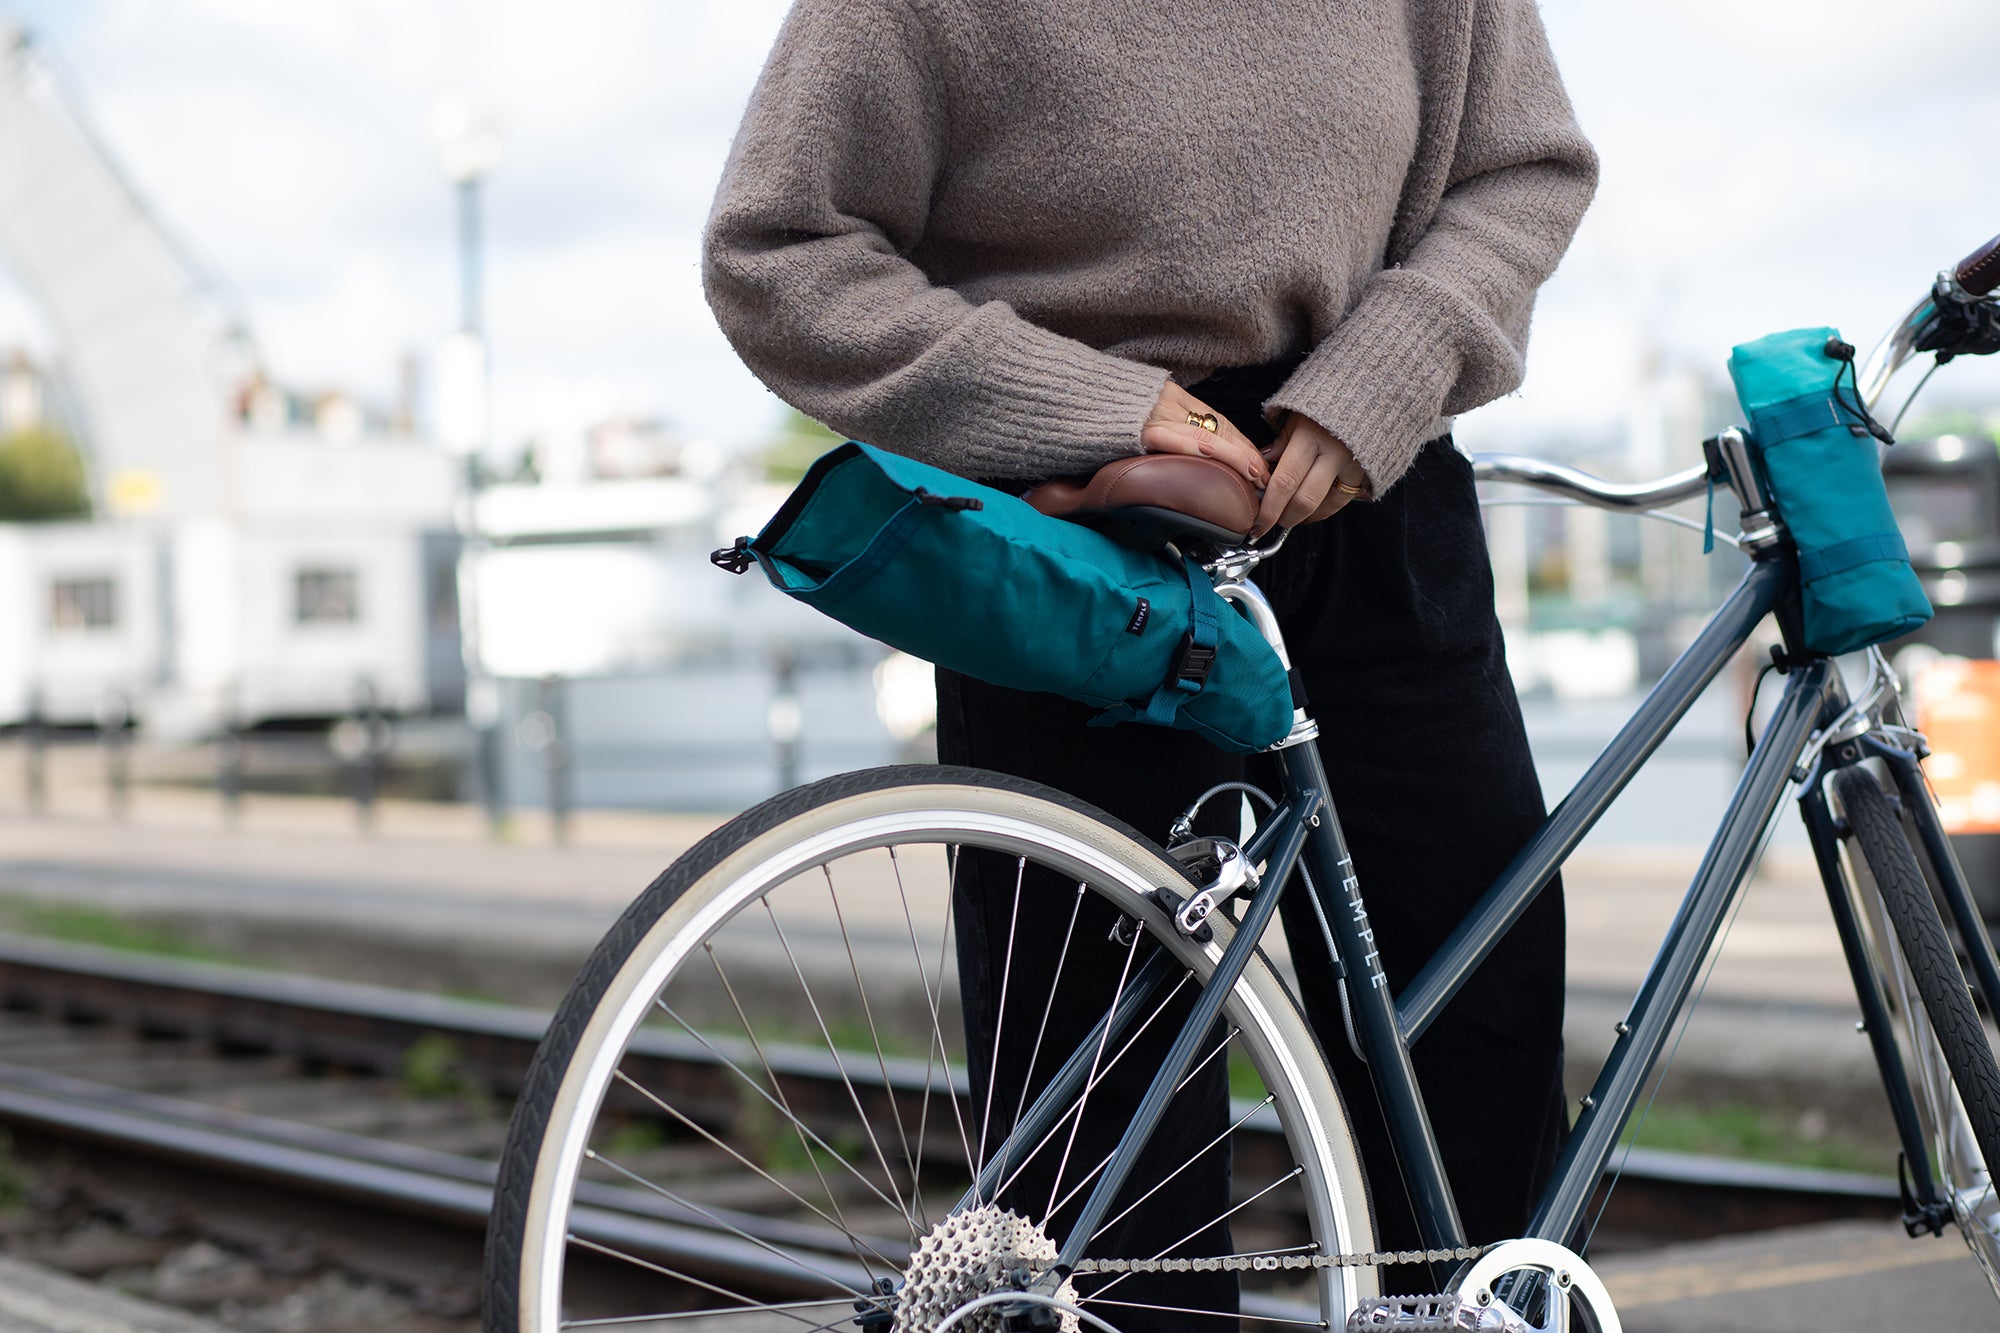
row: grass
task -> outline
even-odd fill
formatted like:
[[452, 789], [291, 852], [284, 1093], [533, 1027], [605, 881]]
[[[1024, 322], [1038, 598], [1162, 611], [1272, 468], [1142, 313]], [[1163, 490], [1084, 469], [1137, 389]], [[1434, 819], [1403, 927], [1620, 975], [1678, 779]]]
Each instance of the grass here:
[[97, 908], [10, 897], [0, 899], [0, 928], [28, 935], [129, 952], [209, 962], [237, 963], [243, 960], [206, 945], [185, 932], [163, 925], [135, 920]]
[[403, 1052], [400, 1069], [400, 1083], [405, 1094], [416, 1099], [460, 1098], [483, 1104], [488, 1094], [483, 1084], [466, 1069], [464, 1051], [458, 1041], [446, 1035], [433, 1032], [420, 1037]]
[[610, 1131], [599, 1146], [599, 1151], [615, 1159], [630, 1157], [665, 1145], [670, 1141], [665, 1126], [656, 1120], [634, 1118], [623, 1121]]
[[32, 1174], [15, 1158], [11, 1134], [4, 1127], [0, 1127], [0, 1214], [16, 1213], [26, 1206], [29, 1190], [33, 1183]]
[[1231, 1098], [1252, 1101], [1262, 1101], [1268, 1094], [1266, 1086], [1245, 1052], [1233, 1045], [1227, 1055], [1229, 1092]]
[[[1705, 1106], [1656, 1104], [1637, 1131], [1636, 1142], [1643, 1147], [1818, 1168], [1886, 1174], [1894, 1169], [1894, 1149], [1838, 1134], [1822, 1112], [1787, 1113], [1748, 1104]], [[1635, 1142], [1635, 1125], [1628, 1125], [1623, 1142]]]

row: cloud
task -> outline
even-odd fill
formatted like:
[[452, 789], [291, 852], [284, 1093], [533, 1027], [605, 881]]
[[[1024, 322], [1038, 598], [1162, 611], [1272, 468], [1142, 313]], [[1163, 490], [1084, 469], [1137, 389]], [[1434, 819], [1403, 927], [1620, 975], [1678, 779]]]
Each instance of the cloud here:
[[[427, 133], [433, 108], [445, 97], [474, 97], [494, 109], [507, 144], [488, 191], [488, 296], [501, 430], [524, 436], [583, 404], [662, 414], [724, 441], [753, 441], [769, 429], [776, 404], [736, 362], [699, 297], [697, 236], [737, 118], [786, 6], [783, 0], [434, 0], [183, 0], [169, 7], [147, 0], [41, 1], [16, 10], [55, 50], [91, 118], [160, 214], [222, 273], [280, 377], [390, 397], [399, 356], [429, 346], [457, 320], [452, 203]], [[1897, 316], [1936, 269], [2000, 228], [2000, 183], [1975, 160], [1971, 130], [2000, 120], [2000, 85], [1984, 63], [2000, 25], [1993, 0], [1682, 0], [1664, 6], [1605, 0], [1544, 0], [1543, 12], [1581, 119], [1604, 155], [1603, 188], [1566, 264], [1543, 293], [1525, 390], [1467, 419], [1465, 433], [1527, 448], [1542, 434], [1615, 430], [1643, 360], [1663, 357], [1719, 370], [1730, 344], [1788, 324], [1837, 323], [1865, 343]], [[46, 341], [30, 305], [0, 291], [0, 340]], [[2000, 366], [1938, 379], [2000, 398]]]
[[[1730, 346], [1773, 329], [1832, 323], [1866, 347], [1924, 292], [1933, 273], [2000, 229], [2000, 181], [1975, 167], [1968, 128], [2000, 119], [2000, 89], [1984, 54], [2000, 36], [2000, 9], [1986, 0], [1916, 0], [1895, 6], [1864, 0], [1685, 0], [1666, 6], [1579, 0], [1544, 0], [1543, 13], [1578, 114], [1604, 158], [1601, 190], [1564, 265], [1541, 294], [1527, 383], [1519, 395], [1467, 418], [1462, 436], [1532, 450], [1537, 436], [1586, 427], [1609, 409], [1602, 384], [1616, 377], [1602, 350], [1586, 353], [1598, 331], [1634, 371], [1642, 358], [1663, 356], [1720, 375]], [[1939, 374], [1940, 395], [2000, 397], [2000, 366], [1977, 365]]]

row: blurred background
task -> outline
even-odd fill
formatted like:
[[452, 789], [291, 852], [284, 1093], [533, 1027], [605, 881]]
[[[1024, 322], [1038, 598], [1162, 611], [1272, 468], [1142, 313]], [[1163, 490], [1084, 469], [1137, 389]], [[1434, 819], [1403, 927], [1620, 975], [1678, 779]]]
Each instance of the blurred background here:
[[[0, 508], [0, 720], [25, 754], [8, 767], [21, 800], [63, 803], [69, 784], [210, 786], [232, 801], [263, 791], [482, 803], [498, 829], [519, 809], [737, 808], [792, 782], [924, 750], [928, 673], [703, 562], [706, 550], [756, 526], [829, 436], [773, 399], [735, 360], [700, 297], [697, 235], [735, 123], [783, 4], [435, 4], [106, 3], [13, 6], [0, 115]], [[1678, 5], [1670, 12], [1552, 0], [1545, 16], [1584, 124], [1604, 155], [1604, 185], [1569, 258], [1542, 298], [1526, 387], [1460, 423], [1465, 445], [1557, 457], [1623, 480], [1684, 468], [1734, 411], [1723, 368], [1729, 346], [1777, 327], [1834, 322], [1865, 347], [1922, 292], [1929, 275], [2000, 226], [2000, 183], [1967, 168], [1966, 130], [2000, 111], [2000, 88], [1963, 33], [2000, 24], [1978, 0]], [[1519, 686], [1564, 734], [1657, 676], [1739, 569], [1674, 528], [1572, 509], [1511, 505], [1490, 510], [1493, 551]], [[2000, 418], [2000, 367], [1960, 365], [1941, 377], [1903, 433], [1954, 436], [1982, 463]], [[1946, 526], [1992, 521], [1995, 496], [1920, 498]], [[1551, 738], [1552, 786], [1584, 752]]]
[[[728, 816], [802, 780], [932, 754], [931, 672], [708, 562], [707, 552], [757, 528], [833, 436], [772, 398], [736, 360], [702, 301], [697, 240], [733, 129], [785, 9], [784, 0], [173, 0], [0, 0], [0, 1101], [24, 1085], [16, 1059], [154, 1089], [225, 1081], [229, 1107], [276, 1105], [348, 1131], [394, 1110], [401, 1142], [490, 1158], [532, 1034], [607, 924], [662, 867]], [[1566, 262], [1541, 295], [1525, 387], [1457, 423], [1463, 446], [1555, 458], [1624, 481], [1694, 466], [1704, 437], [1738, 419], [1724, 367], [1731, 346], [1783, 328], [1834, 324], [1866, 352], [1954, 261], [2000, 229], [2000, 184], [1976, 136], [2000, 119], [1993, 0], [1685, 0], [1669, 5], [1543, 0], [1542, 13], [1583, 124], [1603, 155], [1603, 186]], [[1893, 1145], [1810, 854], [1787, 817], [1733, 932], [1646, 1143], [1871, 1174], [1832, 1193], [1894, 1216]], [[1487, 514], [1499, 605], [1547, 796], [1559, 799], [1743, 570], [1731, 548], [1703, 555], [1698, 500], [1677, 527], [1493, 492]], [[216, 1231], [206, 1177], [126, 1204], [124, 1168], [11, 1152], [0, 1125], [0, 1248], [260, 1330], [472, 1328], [477, 1240], [436, 1273], [400, 1253], [324, 1274], [262, 1222]], [[2000, 363], [1949, 365], [1901, 425], [1889, 485], [1939, 619], [1893, 653], [1913, 684], [1946, 821], [2000, 882]], [[1568, 867], [1572, 1093], [1582, 1093], [1743, 765], [1763, 638], [1705, 696]], [[226, 1073], [169, 1073], [159, 1037], [250, 1014], [256, 985], [291, 1006], [302, 978], [224, 982], [190, 1028], [163, 1020], [162, 955], [396, 986], [333, 1007], [411, 1017], [374, 1047], [238, 1026], [225, 1034]], [[522, 1007], [519, 1061], [495, 1074], [414, 990]], [[87, 991], [76, 945], [136, 952], [145, 1002]], [[288, 1060], [380, 1096], [365, 1115], [320, 1084], [258, 1101], [250, 1082]], [[1706, 1203], [1649, 1241], [1772, 1222]]]

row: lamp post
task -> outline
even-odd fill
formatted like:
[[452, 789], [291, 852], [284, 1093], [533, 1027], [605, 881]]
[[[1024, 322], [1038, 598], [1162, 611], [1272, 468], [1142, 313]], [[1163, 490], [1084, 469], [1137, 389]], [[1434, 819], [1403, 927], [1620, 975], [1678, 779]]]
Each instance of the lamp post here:
[[492, 119], [467, 103], [446, 103], [437, 110], [432, 123], [440, 164], [456, 198], [460, 299], [459, 327], [439, 345], [437, 360], [437, 413], [439, 434], [444, 445], [464, 458], [464, 486], [457, 512], [462, 544], [459, 566], [460, 620], [466, 681], [465, 713], [476, 736], [481, 795], [490, 829], [498, 833], [506, 817], [498, 685], [484, 668], [477, 572], [487, 545], [479, 525], [478, 498], [483, 482], [481, 458], [490, 440], [490, 385], [484, 326], [481, 209], [483, 180], [499, 160], [501, 143]]

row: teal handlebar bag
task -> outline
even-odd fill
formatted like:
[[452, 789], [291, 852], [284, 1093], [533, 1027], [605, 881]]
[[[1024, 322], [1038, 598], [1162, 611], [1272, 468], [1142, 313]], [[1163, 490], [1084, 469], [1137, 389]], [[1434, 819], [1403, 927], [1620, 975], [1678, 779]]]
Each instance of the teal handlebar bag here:
[[1748, 416], [1752, 450], [1779, 515], [1796, 543], [1802, 594], [1805, 642], [1811, 650], [1831, 654], [1851, 652], [1906, 634], [1927, 622], [1934, 613], [1913, 570], [1887, 496], [1876, 441], [1863, 427], [1858, 396], [1841, 394], [1839, 383], [1851, 363], [1828, 353], [1840, 344], [1835, 329], [1819, 328], [1781, 332], [1733, 348], [1729, 369], [1742, 407]]
[[1191, 561], [1126, 545], [1096, 530], [1042, 514], [1019, 498], [871, 446], [849, 442], [821, 457], [763, 531], [715, 554], [715, 563], [741, 573], [753, 559], [777, 589], [864, 634], [932, 662], [1002, 686], [1063, 695], [1103, 708], [1093, 724], [1136, 721], [1190, 730], [1235, 753], [1265, 750], [1290, 732], [1294, 708], [1286, 672], [1270, 644], [1215, 591], [1207, 575]]

